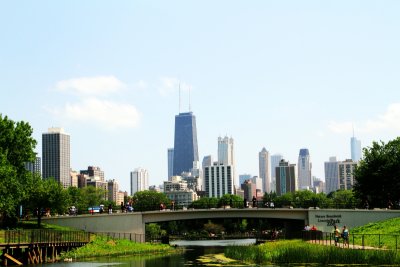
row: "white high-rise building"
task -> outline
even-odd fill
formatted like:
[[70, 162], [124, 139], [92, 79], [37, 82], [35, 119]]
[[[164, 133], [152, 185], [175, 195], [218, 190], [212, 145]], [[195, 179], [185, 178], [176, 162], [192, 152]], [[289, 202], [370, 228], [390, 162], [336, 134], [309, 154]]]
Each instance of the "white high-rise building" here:
[[219, 164], [216, 162], [211, 166], [206, 166], [204, 176], [204, 183], [206, 195], [209, 197], [215, 197], [219, 198], [226, 194], [234, 194], [233, 168], [233, 166], [229, 165], [225, 165]]
[[220, 137], [218, 139], [218, 160], [219, 164], [228, 165], [235, 165], [234, 162], [234, 142], [233, 138], [228, 138], [226, 135], [224, 138]]
[[298, 160], [298, 185], [299, 189], [309, 189], [313, 187], [312, 176], [311, 172], [312, 166], [311, 162], [310, 161], [310, 157], [309, 150], [305, 148], [301, 149], [300, 150]]
[[361, 160], [362, 156], [361, 141], [356, 138], [353, 136], [351, 139], [350, 144], [351, 142], [351, 159], [355, 162], [357, 162]]
[[262, 192], [269, 193], [271, 192], [271, 177], [270, 172], [271, 174], [270, 165], [270, 153], [266, 150], [265, 146], [259, 153], [259, 176], [262, 181], [262, 189], [261, 187]]
[[284, 157], [280, 154], [275, 154], [271, 156], [271, 190], [272, 192], [276, 192], [276, 167], [278, 167], [280, 162], [283, 158]]
[[353, 188], [354, 182], [354, 171], [358, 163], [350, 159], [345, 159], [347, 160], [338, 163], [339, 187], [342, 190], [350, 190]]
[[339, 188], [338, 168], [338, 162], [336, 158], [337, 157], [330, 157], [328, 162], [324, 162], [325, 179], [326, 193], [329, 194], [329, 193], [337, 191]]
[[62, 128], [49, 128], [47, 133], [42, 133], [42, 175], [43, 179], [53, 178], [61, 184], [62, 184], [64, 188], [71, 186], [70, 167], [70, 135], [65, 133]]
[[148, 190], [148, 181], [149, 175], [147, 170], [142, 168], [137, 168], [130, 174], [131, 190], [131, 195], [133, 195], [137, 192]]
[[171, 181], [173, 174], [173, 168], [174, 152], [174, 148], [169, 148], [168, 151], [168, 181]]

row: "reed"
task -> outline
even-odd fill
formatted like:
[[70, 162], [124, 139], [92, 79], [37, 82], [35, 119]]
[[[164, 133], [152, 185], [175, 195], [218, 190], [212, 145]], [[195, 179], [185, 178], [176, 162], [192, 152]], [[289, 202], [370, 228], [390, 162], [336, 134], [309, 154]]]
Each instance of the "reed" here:
[[400, 264], [400, 258], [395, 251], [346, 249], [330, 246], [323, 246], [315, 244], [311, 244], [298, 240], [290, 240], [288, 241], [270, 242], [257, 246], [234, 246], [226, 248], [225, 253], [227, 257], [250, 263], [262, 264], [271, 263], [282, 263], [286, 264], [299, 263], [316, 263], [325, 265], [330, 264], [370, 264], [374, 265], [391, 264]]
[[61, 254], [61, 259], [71, 258], [74, 259], [101, 257], [113, 256], [132, 255], [160, 254], [163, 253], [175, 253], [176, 249], [175, 249], [168, 245], [161, 244], [139, 243], [133, 242], [129, 240], [119, 239], [112, 239], [102, 236], [96, 236], [93, 241], [82, 247], [74, 249], [65, 253]]

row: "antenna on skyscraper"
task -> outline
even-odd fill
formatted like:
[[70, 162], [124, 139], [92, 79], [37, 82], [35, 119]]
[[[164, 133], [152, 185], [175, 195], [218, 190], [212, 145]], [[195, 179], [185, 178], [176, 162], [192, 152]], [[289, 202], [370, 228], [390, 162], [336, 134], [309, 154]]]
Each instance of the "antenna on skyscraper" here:
[[180, 82], [179, 83], [179, 112], [180, 114], [181, 106], [181, 95]]
[[191, 87], [189, 87], [189, 112], [191, 112]]
[[354, 133], [354, 124], [352, 125], [353, 131], [353, 138], [355, 136]]

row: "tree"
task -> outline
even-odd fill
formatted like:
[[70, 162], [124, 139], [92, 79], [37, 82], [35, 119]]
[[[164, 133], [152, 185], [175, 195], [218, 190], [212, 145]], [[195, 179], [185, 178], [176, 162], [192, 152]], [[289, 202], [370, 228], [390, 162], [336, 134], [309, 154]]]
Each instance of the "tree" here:
[[225, 194], [218, 200], [218, 206], [221, 207], [228, 206], [228, 205], [232, 208], [238, 208], [243, 207], [243, 198], [237, 195]]
[[193, 202], [192, 203], [190, 206], [196, 209], [204, 209], [217, 208], [219, 200], [217, 198], [211, 197], [212, 198], [206, 197], [204, 197], [200, 199]]
[[25, 185], [30, 183], [33, 175], [25, 169], [25, 163], [30, 162], [34, 162], [35, 158], [34, 148], [35, 148], [37, 142], [32, 137], [33, 130], [28, 123], [22, 121], [20, 122], [15, 122], [11, 120], [6, 116], [4, 117], [0, 113], [0, 200], [0, 216], [3, 223], [9, 219], [15, 223], [17, 216], [16, 209], [27, 196]]
[[170, 206], [171, 204], [171, 200], [164, 194], [159, 192], [147, 190], [145, 191], [136, 192], [132, 198], [134, 210], [141, 211], [158, 210], [160, 206], [160, 204], [165, 204], [163, 205]]
[[357, 198], [361, 199], [363, 203], [367, 203], [371, 208], [376, 207], [387, 207], [399, 204], [400, 198], [400, 137], [390, 141], [386, 144], [383, 142], [373, 142], [372, 146], [363, 149], [364, 158], [356, 168], [354, 174], [355, 178], [354, 191]]
[[330, 197], [332, 200], [332, 204], [333, 204], [335, 208], [353, 208], [357, 201], [352, 190], [338, 190], [334, 192], [333, 191], [331, 195], [330, 193]]
[[31, 185], [29, 187], [29, 196], [26, 200], [25, 205], [35, 211], [37, 216], [38, 222], [38, 227], [42, 226], [41, 225], [41, 218], [43, 215], [43, 211], [50, 211], [57, 214], [64, 214], [67, 210], [70, 203], [70, 200], [67, 189], [66, 191], [61, 184], [53, 179], [47, 179], [43, 180], [38, 176], [34, 175]]

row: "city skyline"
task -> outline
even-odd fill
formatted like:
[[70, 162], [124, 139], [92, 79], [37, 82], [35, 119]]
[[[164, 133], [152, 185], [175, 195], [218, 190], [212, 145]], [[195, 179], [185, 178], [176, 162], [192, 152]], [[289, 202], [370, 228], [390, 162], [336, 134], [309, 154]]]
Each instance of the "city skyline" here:
[[324, 180], [324, 164], [334, 155], [339, 162], [351, 158], [350, 139], [354, 135], [364, 147], [372, 146], [372, 141], [389, 141], [400, 135], [400, 77], [400, 37], [395, 34], [400, 25], [399, 2], [353, 1], [318, 2], [314, 1], [259, 1], [248, 3], [221, 1], [184, 2], [180, 1], [123, 2], [113, 3], [88, 0], [84, 2], [27, 2], [23, 5], [10, 1], [0, 2], [0, 28], [2, 35], [0, 54], [0, 113], [15, 121], [25, 121], [32, 125], [34, 138], [38, 141], [36, 151], [41, 158], [42, 136], [48, 128], [61, 127], [70, 135], [71, 168], [78, 171], [90, 166], [99, 166], [104, 172], [107, 180], [116, 179], [124, 191], [130, 190], [130, 172], [141, 166], [148, 171], [150, 185], [159, 185], [168, 179], [167, 149], [174, 147], [174, 117], [181, 112], [193, 112], [196, 116], [199, 162], [207, 155], [217, 158], [216, 142], [219, 136], [232, 136], [235, 141], [235, 174], [259, 174], [258, 152], [264, 147], [273, 155], [280, 153], [286, 161], [297, 163], [299, 149], [307, 147], [312, 157], [312, 175]]

